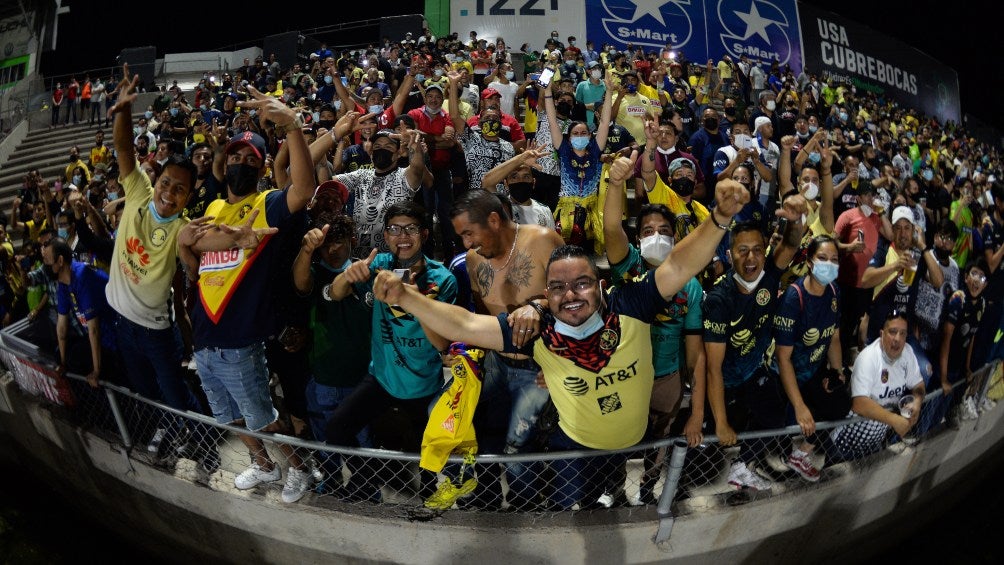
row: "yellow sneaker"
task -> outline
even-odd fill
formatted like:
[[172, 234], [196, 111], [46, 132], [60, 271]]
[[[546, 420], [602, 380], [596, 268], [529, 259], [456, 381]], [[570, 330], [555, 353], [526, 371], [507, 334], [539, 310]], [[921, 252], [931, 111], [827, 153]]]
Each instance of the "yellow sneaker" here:
[[452, 507], [457, 499], [471, 494], [478, 484], [476, 478], [470, 478], [465, 481], [458, 487], [453, 484], [452, 480], [448, 478], [440, 484], [436, 492], [423, 502], [425, 507], [437, 510], [446, 510]]

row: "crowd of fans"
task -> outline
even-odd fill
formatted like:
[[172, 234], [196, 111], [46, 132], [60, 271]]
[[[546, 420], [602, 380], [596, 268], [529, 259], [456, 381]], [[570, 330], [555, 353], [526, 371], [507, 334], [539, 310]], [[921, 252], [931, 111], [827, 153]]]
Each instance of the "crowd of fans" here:
[[[219, 421], [346, 445], [417, 450], [430, 406], [443, 390], [444, 353], [454, 339], [489, 349], [475, 427], [482, 452], [515, 453], [545, 449], [615, 449], [681, 433], [693, 447], [713, 432], [725, 446], [736, 444], [738, 432], [798, 424], [803, 432], [784, 459], [806, 481], [819, 481], [823, 447], [826, 465], [877, 451], [893, 435], [908, 437], [977, 410], [961, 382], [992, 357], [1004, 293], [1004, 188], [999, 149], [976, 140], [962, 127], [830, 78], [741, 58], [694, 64], [672, 50], [619, 49], [552, 33], [540, 51], [510, 49], [502, 38], [438, 38], [426, 33], [353, 52], [321, 48], [284, 69], [272, 54], [217, 76], [207, 73], [192, 92], [165, 85], [149, 108], [134, 108], [136, 80], [86, 82], [53, 93], [53, 123], [76, 118], [76, 97], [85, 96], [91, 121], [113, 121], [110, 145], [99, 128], [92, 149], [72, 148], [64, 176], [49, 180], [32, 171], [13, 206], [0, 249], [0, 311], [5, 325], [28, 315], [33, 338], [58, 357], [60, 368], [121, 384], [177, 408], [209, 412]], [[507, 475], [509, 507], [586, 507], [607, 491], [623, 462], [611, 457], [552, 462], [559, 487], [543, 489], [539, 465], [479, 466], [477, 487], [422, 477], [422, 494], [435, 500], [487, 506], [502, 506], [501, 471]], [[344, 497], [380, 500], [380, 473], [360, 458], [326, 461], [324, 489]], [[728, 478], [737, 488], [768, 489], [763, 444], [741, 443]], [[191, 447], [210, 472], [220, 463], [212, 440], [189, 446], [183, 424], [164, 420], [149, 440], [151, 449]], [[243, 490], [283, 477], [259, 440], [245, 435], [252, 465], [235, 479]], [[316, 475], [291, 447], [282, 446], [289, 463], [282, 499], [293, 503], [311, 488]], [[654, 501], [662, 454], [646, 454], [641, 500]], [[870, 420], [824, 434], [815, 424], [853, 413]], [[920, 401], [937, 386], [946, 398], [921, 421]], [[270, 374], [282, 384], [281, 404], [270, 395]], [[15, 252], [6, 233], [20, 234], [24, 245]], [[187, 383], [184, 368], [190, 360], [199, 378]], [[342, 463], [352, 476], [342, 484]]]

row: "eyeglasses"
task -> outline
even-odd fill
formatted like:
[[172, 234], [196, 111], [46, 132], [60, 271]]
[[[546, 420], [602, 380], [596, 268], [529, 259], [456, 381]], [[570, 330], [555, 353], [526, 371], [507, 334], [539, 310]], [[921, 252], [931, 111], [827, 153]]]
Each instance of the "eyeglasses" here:
[[389, 235], [397, 237], [403, 234], [412, 235], [416, 235], [420, 233], [421, 229], [420, 225], [414, 223], [403, 226], [393, 224], [385, 227], [385, 232]]
[[546, 288], [550, 296], [560, 296], [566, 293], [570, 287], [575, 294], [580, 294], [592, 288], [597, 283], [597, 279], [587, 277], [583, 277], [570, 282], [560, 281], [553, 281], [549, 282]]

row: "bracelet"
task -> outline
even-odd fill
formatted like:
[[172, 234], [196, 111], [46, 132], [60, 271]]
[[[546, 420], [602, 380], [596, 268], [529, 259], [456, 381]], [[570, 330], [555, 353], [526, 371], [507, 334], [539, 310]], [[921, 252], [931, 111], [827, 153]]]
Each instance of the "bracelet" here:
[[540, 315], [542, 319], [545, 317], [546, 313], [544, 308], [539, 304], [532, 300], [527, 303], [527, 305], [533, 308]]
[[321, 295], [323, 299], [329, 302], [333, 302], [330, 292], [331, 292], [332, 282], [323, 287], [321, 291]]
[[720, 223], [718, 222], [716, 214], [716, 209], [713, 209], [709, 216], [715, 226], [722, 230], [727, 232], [730, 228], [729, 225]]
[[551, 99], [554, 97], [552, 96], [544, 96], [544, 99]]

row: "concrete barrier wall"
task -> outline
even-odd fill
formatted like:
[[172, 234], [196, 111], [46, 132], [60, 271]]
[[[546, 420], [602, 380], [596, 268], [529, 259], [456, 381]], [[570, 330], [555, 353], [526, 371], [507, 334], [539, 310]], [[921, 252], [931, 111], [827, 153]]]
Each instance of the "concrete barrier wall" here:
[[539, 514], [488, 514], [449, 511], [430, 523], [408, 521], [405, 508], [389, 516], [386, 508], [349, 507], [328, 498], [309, 497], [296, 506], [280, 503], [277, 490], [238, 492], [232, 489], [232, 475], [211, 479], [208, 487], [191, 479], [182, 468], [173, 475], [126, 456], [116, 444], [76, 429], [59, 416], [59, 410], [25, 398], [9, 379], [0, 385], [0, 427], [20, 444], [19, 454], [83, 500], [111, 527], [128, 536], [151, 535], [150, 551], [170, 547], [172, 562], [180, 559], [180, 553], [229, 561], [282, 563], [337, 562], [455, 563], [475, 560], [479, 563], [635, 563], [659, 561], [690, 562], [803, 562], [824, 556], [863, 555], [858, 543], [883, 527], [886, 538], [907, 530], [908, 518], [922, 506], [929, 513], [937, 502], [951, 501], [945, 490], [976, 458], [999, 446], [1004, 430], [999, 424], [1004, 408], [991, 411], [954, 432], [941, 434], [916, 446], [895, 448], [862, 463], [840, 465], [836, 475], [812, 488], [731, 507], [712, 500], [684, 501], [688, 513], [677, 519], [669, 543], [658, 546], [651, 541], [659, 522], [653, 507], [590, 512]]

